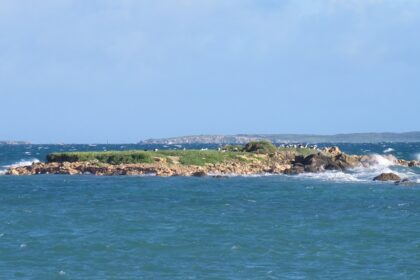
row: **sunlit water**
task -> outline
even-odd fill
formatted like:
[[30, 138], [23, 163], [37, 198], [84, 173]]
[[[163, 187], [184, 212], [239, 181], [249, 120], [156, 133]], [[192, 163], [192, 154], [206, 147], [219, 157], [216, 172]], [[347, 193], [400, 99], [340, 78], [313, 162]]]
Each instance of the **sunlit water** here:
[[[331, 173], [320, 175], [211, 178], [185, 178], [68, 176], [48, 175], [25, 177], [0, 176], [0, 279], [413, 279], [420, 279], [420, 186], [407, 187], [386, 183], [371, 182], [371, 177], [379, 171], [389, 169], [416, 180], [419, 175], [418, 169], [400, 169], [384, 164], [369, 170], [357, 170], [347, 173]], [[4, 166], [26, 161], [43, 160], [48, 152], [75, 149], [116, 149], [120, 146], [0, 146], [0, 165]], [[420, 144], [381, 144], [377, 145], [343, 145], [346, 151], [354, 153], [371, 153], [386, 154], [385, 149], [394, 148], [391, 153], [402, 158], [411, 159], [420, 151]]]

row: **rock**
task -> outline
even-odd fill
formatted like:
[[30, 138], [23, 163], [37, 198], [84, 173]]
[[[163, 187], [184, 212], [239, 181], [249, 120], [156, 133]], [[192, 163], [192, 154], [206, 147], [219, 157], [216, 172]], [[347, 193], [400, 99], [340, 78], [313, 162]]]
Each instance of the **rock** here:
[[296, 175], [302, 173], [306, 172], [305, 171], [304, 167], [301, 165], [294, 165], [293, 167], [285, 170], [284, 173], [284, 174], [289, 175]]
[[9, 175], [16, 175], [14, 176], [19, 175], [20, 175], [18, 171], [16, 169], [12, 168], [13, 169], [9, 169], [6, 174]]
[[305, 158], [303, 155], [298, 155], [297, 157], [296, 155], [293, 163], [300, 163], [302, 164]]
[[204, 171], [197, 171], [191, 174], [191, 175], [195, 177], [204, 177], [209, 175]]
[[216, 175], [212, 177], [214, 178], [221, 179], [228, 178], [228, 176], [220, 175]]
[[413, 160], [409, 162], [408, 161], [408, 166], [411, 167], [413, 167], [420, 166], [420, 162], [418, 161]]
[[412, 186], [416, 186], [418, 184], [415, 182], [413, 182], [408, 179], [403, 179], [401, 180], [397, 181], [396, 180], [395, 185]]
[[402, 179], [399, 176], [393, 173], [383, 173], [378, 176], [377, 176], [372, 180], [375, 181], [399, 181]]
[[324, 152], [329, 154], [336, 155], [340, 154], [343, 152], [338, 148], [340, 147], [334, 146], [332, 147], [327, 147], [322, 150]]
[[278, 164], [276, 164], [274, 165], [270, 168], [269, 167], [268, 173], [279, 174], [284, 173], [284, 171], [292, 167], [290, 165], [282, 164], [284, 165]]
[[352, 156], [342, 153], [335, 156], [334, 160], [337, 165], [342, 169], [354, 168], [359, 166], [361, 165], [359, 156]]
[[330, 162], [324, 166], [324, 169], [327, 170], [342, 170], [342, 169], [337, 163], [333, 162]]
[[325, 170], [341, 170], [341, 167], [336, 163], [335, 162], [333, 158], [323, 155], [320, 153], [316, 154], [313, 154], [306, 157], [303, 159], [302, 164], [306, 167], [304, 168], [306, 172], [319, 172]]

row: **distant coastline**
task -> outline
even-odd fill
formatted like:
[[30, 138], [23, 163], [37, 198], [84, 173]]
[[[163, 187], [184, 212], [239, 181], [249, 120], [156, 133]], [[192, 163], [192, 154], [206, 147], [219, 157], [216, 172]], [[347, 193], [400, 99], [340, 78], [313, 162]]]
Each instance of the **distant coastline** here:
[[392, 142], [420, 142], [420, 131], [415, 132], [397, 133], [355, 133], [345, 134], [325, 135], [303, 134], [248, 134], [226, 135], [199, 135], [175, 137], [170, 138], [150, 139], [140, 141], [139, 144], [163, 144], [168, 145], [172, 144], [176, 145], [187, 144], [243, 144], [254, 141], [266, 140], [275, 143], [369, 143]]
[[0, 145], [27, 145], [32, 143], [28, 141], [0, 141]]

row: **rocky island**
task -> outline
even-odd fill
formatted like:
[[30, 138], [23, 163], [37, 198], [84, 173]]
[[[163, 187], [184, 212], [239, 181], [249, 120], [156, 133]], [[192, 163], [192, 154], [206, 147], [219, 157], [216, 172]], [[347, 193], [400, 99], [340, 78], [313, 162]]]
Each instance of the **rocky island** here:
[[[7, 171], [8, 175], [66, 174], [71, 175], [82, 174], [105, 175], [145, 175], [168, 176], [215, 176], [238, 175], [271, 174], [282, 174], [293, 175], [307, 172], [314, 173], [330, 170], [342, 171], [357, 167], [368, 167], [376, 163], [374, 156], [364, 155], [349, 155], [343, 152], [337, 147], [329, 147], [321, 149], [314, 148], [278, 147], [267, 141], [255, 141], [242, 146], [226, 146], [218, 150], [185, 150], [121, 151], [97, 152], [77, 152], [55, 153], [49, 154], [46, 162], [34, 163], [30, 166], [12, 167]], [[391, 158], [396, 164], [406, 166], [420, 166], [419, 161], [408, 161]], [[392, 180], [397, 177], [391, 176], [383, 176], [376, 179]]]

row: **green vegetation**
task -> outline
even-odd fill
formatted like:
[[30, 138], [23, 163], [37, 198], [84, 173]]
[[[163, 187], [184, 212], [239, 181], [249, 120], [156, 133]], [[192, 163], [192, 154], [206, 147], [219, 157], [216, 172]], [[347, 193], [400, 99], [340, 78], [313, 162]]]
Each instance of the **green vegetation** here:
[[222, 150], [230, 152], [236, 152], [243, 151], [244, 147], [240, 145], [227, 145], [223, 147]]
[[275, 156], [279, 153], [288, 153], [305, 156], [314, 153], [314, 150], [303, 148], [278, 148], [268, 141], [257, 141], [248, 143], [245, 147], [241, 146], [225, 146], [222, 151], [212, 150], [177, 150], [145, 151], [138, 150], [126, 151], [89, 152], [69, 152], [48, 154], [47, 159], [48, 162], [93, 162], [99, 164], [103, 163], [110, 164], [150, 163], [159, 162], [171, 164], [194, 165], [200, 165], [213, 164], [227, 162], [252, 162], [266, 160], [266, 155]]
[[154, 162], [150, 152], [140, 151], [110, 151], [108, 152], [76, 152], [56, 153], [50, 154], [46, 157], [48, 162], [69, 162], [88, 161], [106, 163], [112, 164], [127, 163], [149, 163]]
[[[179, 150], [164, 150], [160, 151], [119, 151], [97, 152], [75, 152], [57, 153], [49, 154], [47, 158], [47, 162], [74, 162], [85, 161], [102, 163], [117, 164], [142, 163], [151, 163], [160, 161], [170, 163], [179, 163], [185, 165], [201, 165], [219, 163], [230, 161], [238, 161], [242, 162], [248, 160], [244, 157], [244, 153], [232, 152], [222, 152], [214, 150], [203, 151], [199, 150], [187, 150], [183, 151]], [[247, 158], [254, 158], [250, 154]]]
[[244, 151], [249, 152], [264, 154], [268, 154], [276, 152], [277, 150], [276, 146], [274, 146], [271, 142], [267, 141], [252, 141], [254, 142], [247, 143], [244, 148]]

